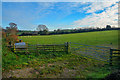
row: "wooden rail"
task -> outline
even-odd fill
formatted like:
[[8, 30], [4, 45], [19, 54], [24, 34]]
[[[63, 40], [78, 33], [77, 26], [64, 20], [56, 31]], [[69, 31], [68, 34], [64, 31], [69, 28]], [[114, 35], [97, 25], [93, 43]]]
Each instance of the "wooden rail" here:
[[[115, 65], [112, 63], [115, 62], [119, 64], [120, 62], [120, 49], [110, 49], [110, 66], [111, 66]], [[112, 59], [115, 58], [116, 58], [116, 60]]]

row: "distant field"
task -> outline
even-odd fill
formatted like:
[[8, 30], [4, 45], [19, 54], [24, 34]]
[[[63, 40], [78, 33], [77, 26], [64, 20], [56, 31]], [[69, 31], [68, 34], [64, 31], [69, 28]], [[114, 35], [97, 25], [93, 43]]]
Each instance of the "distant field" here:
[[23, 39], [24, 42], [27, 42], [31, 44], [62, 44], [66, 42], [74, 42], [83, 44], [94, 45], [107, 45], [105, 46], [110, 45], [112, 45], [117, 46], [118, 42], [118, 30], [114, 30], [110, 31], [102, 31], [94, 32], [78, 33], [69, 34], [57, 35], [50, 35], [34, 36], [20, 36], [19, 39]]

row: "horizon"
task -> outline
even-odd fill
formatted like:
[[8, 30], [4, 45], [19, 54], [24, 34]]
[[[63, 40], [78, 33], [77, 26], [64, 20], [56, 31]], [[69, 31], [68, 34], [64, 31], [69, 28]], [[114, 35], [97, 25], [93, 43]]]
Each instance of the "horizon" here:
[[52, 31], [58, 29], [73, 29], [77, 28], [94, 27], [98, 27], [102, 28], [107, 26], [105, 25], [109, 25], [113, 26], [118, 27], [118, 1], [113, 2], [115, 3], [111, 2], [74, 2], [26, 2], [2, 2], [2, 26], [3, 28], [7, 27], [10, 22], [16, 23], [18, 28], [18, 29], [23, 30], [30, 30], [35, 31], [39, 24], [41, 24], [46, 25], [50, 31]]

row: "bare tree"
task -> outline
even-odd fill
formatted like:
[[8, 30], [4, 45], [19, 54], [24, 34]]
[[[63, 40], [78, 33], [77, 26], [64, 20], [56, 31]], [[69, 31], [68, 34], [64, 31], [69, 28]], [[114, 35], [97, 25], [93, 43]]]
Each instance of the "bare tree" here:
[[7, 36], [12, 35], [16, 35], [17, 33], [17, 24], [13, 23], [9, 23], [10, 27], [6, 27], [6, 30]]
[[48, 29], [46, 26], [47, 25], [38, 25], [37, 30], [40, 32], [37, 32], [41, 35], [45, 35], [49, 34]]
[[42, 31], [47, 30], [48, 32], [48, 27], [47, 29], [46, 25], [38, 25], [37, 29], [38, 31]]

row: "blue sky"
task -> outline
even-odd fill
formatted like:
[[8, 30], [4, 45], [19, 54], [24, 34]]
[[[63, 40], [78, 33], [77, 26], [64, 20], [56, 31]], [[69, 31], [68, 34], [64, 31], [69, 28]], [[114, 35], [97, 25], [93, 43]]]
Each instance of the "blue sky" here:
[[17, 24], [18, 25], [18, 29], [25, 30], [36, 30], [36, 29], [39, 24], [43, 24], [47, 26], [50, 29], [48, 30], [61, 29], [72, 29], [76, 28], [93, 27], [105, 27], [105, 25], [109, 24], [115, 26], [119, 26], [117, 25], [118, 15], [117, 13], [118, 9], [118, 3], [116, 0], [113, 4], [113, 2], [104, 3], [106, 2], [3, 2], [2, 5], [2, 25], [5, 29], [5, 27], [10, 25], [7, 25], [11, 22], [13, 22]]

